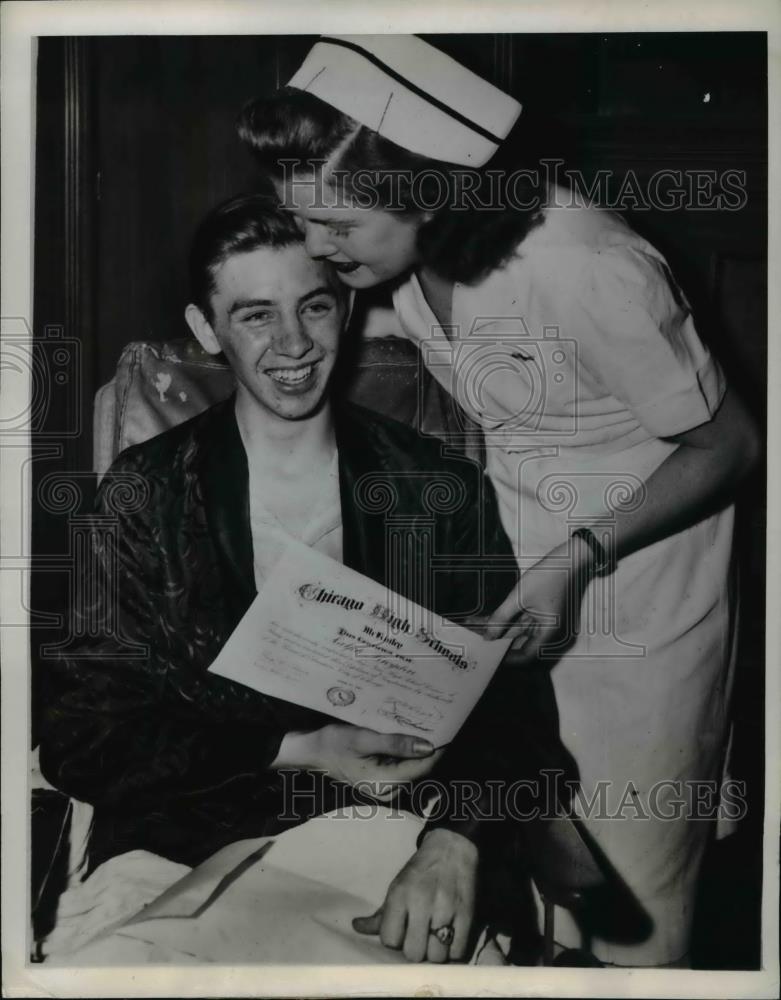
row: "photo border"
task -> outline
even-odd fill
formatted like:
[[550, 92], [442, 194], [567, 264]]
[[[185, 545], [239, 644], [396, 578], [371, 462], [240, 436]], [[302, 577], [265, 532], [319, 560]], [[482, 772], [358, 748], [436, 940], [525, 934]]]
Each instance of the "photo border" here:
[[[2, 941], [4, 994], [9, 997], [425, 996], [563, 996], [778, 997], [778, 836], [780, 811], [779, 748], [779, 672], [766, 668], [766, 771], [761, 971], [612, 970], [414, 965], [409, 967], [249, 966], [58, 968], [28, 963], [29, 810], [27, 753], [30, 715], [28, 630], [22, 625], [29, 602], [29, 577], [15, 555], [30, 552], [29, 522], [21, 498], [29, 495], [31, 459], [29, 440], [0, 440], [0, 550], [12, 564], [0, 576], [2, 679]], [[32, 327], [36, 37], [43, 35], [178, 35], [355, 33], [518, 32], [606, 32], [756, 30], [768, 31], [769, 119], [769, 276], [781, 274], [781, 214], [779, 176], [781, 157], [781, 5], [773, 1], [609, 0], [587, 3], [576, 0], [523, 0], [470, 3], [465, 0], [403, 0], [375, 2], [289, 0], [285, 5], [271, 0], [144, 0], [17, 2], [2, 3], [2, 308], [3, 334], [14, 325]], [[778, 665], [781, 648], [781, 524], [781, 391], [781, 338], [768, 336], [768, 528], [766, 665]], [[2, 365], [1, 417], [23, 412], [30, 399], [29, 375]], [[781, 282], [768, 281], [768, 330], [781, 319]]]

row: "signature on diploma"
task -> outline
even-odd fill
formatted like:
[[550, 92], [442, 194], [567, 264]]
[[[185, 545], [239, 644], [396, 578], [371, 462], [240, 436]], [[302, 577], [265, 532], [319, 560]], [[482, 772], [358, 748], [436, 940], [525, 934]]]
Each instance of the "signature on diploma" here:
[[441, 720], [442, 716], [437, 710], [418, 709], [395, 698], [387, 698], [381, 707], [377, 710], [379, 714], [392, 719], [399, 724], [404, 725], [426, 732], [433, 731], [432, 723]]

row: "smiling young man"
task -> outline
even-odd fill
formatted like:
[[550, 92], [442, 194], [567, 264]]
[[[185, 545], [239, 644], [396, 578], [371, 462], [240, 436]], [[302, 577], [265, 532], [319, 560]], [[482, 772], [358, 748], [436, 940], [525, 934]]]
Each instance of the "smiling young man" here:
[[[443, 753], [409, 736], [376, 734], [273, 698], [209, 672], [209, 668], [262, 586], [273, 586], [274, 567], [291, 536], [443, 615], [463, 621], [497, 607], [515, 580], [515, 562], [498, 518], [493, 490], [473, 461], [443, 456], [441, 444], [421, 438], [413, 429], [332, 397], [332, 380], [347, 314], [347, 295], [329, 263], [310, 259], [295, 219], [261, 194], [237, 198], [215, 209], [200, 225], [191, 252], [192, 299], [185, 318], [206, 352], [224, 355], [236, 378], [236, 395], [171, 430], [123, 452], [105, 478], [98, 499], [98, 515], [116, 522], [118, 543], [95, 553], [101, 572], [91, 582], [90, 637], [81, 649], [46, 665], [40, 765], [51, 784], [95, 808], [88, 867], [139, 849], [186, 865], [196, 865], [231, 841], [271, 834], [343, 802], [353, 786], [370, 780], [394, 784], [435, 777], [446, 793], [465, 781], [481, 795], [487, 781], [527, 777], [545, 763], [527, 742], [536, 722], [519, 719], [528, 701], [516, 688], [522, 672], [501, 669], [454, 742]], [[444, 961], [465, 956], [478, 882], [478, 861], [494, 851], [501, 823], [486, 821], [473, 793], [467, 809], [456, 805], [429, 821], [413, 858], [392, 883], [383, 910], [356, 925], [414, 960]], [[432, 533], [438, 571], [423, 563], [415, 533]], [[136, 502], [114, 510], [112, 483], [134, 483]], [[303, 775], [306, 812], [286, 798], [296, 789], [280, 772]], [[409, 545], [389, 546], [390, 517], [407, 526]], [[312, 771], [326, 777], [313, 796]], [[436, 500], [437, 483], [452, 503]], [[389, 503], [377, 504], [378, 486]]]

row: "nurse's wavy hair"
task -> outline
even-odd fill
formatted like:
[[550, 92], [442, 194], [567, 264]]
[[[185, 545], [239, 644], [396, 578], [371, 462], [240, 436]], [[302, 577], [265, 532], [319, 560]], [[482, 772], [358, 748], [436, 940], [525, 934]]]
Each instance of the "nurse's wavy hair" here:
[[[542, 221], [543, 194], [539, 173], [519, 160], [517, 152], [517, 126], [484, 168], [466, 168], [409, 152], [307, 92], [285, 86], [270, 97], [254, 99], [245, 106], [238, 120], [239, 134], [266, 176], [278, 180], [284, 175], [283, 161], [296, 161], [321, 172], [325, 161], [329, 175], [338, 170], [345, 192], [366, 203], [367, 195], [373, 205], [422, 216], [422, 206], [438, 206], [418, 230], [418, 249], [422, 263], [447, 280], [473, 285], [508, 261], [527, 232]], [[469, 205], [463, 185], [471, 185], [475, 198], [490, 208]], [[452, 205], [465, 206], [453, 211]]]

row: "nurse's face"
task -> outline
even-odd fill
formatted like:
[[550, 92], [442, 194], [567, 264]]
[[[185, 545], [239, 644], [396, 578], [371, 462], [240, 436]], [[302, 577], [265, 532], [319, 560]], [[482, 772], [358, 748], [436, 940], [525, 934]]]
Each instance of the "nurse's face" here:
[[415, 267], [418, 262], [416, 243], [417, 231], [424, 217], [400, 212], [361, 207], [328, 187], [321, 188], [301, 176], [277, 185], [277, 193], [284, 206], [295, 214], [304, 235], [306, 250], [313, 259], [327, 260], [333, 265], [340, 280], [351, 288], [368, 288], [401, 276]]

